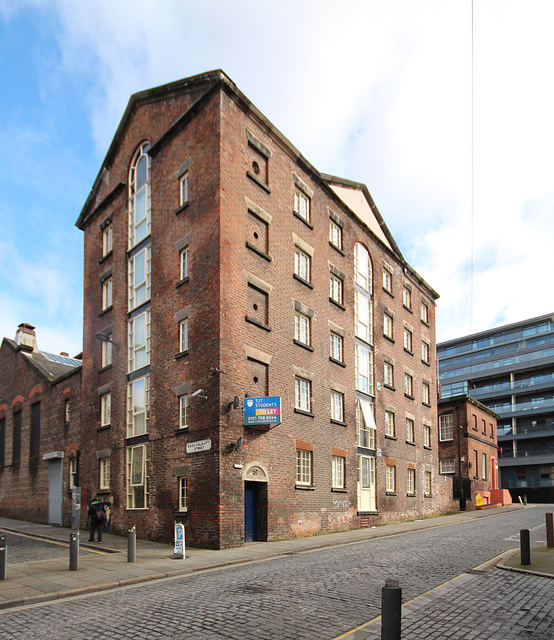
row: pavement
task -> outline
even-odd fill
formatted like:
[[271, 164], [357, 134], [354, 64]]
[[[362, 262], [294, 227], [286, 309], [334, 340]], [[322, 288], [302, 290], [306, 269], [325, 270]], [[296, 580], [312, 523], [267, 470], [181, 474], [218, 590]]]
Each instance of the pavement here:
[[[0, 610], [10, 609], [75, 596], [232, 565], [259, 561], [291, 554], [353, 543], [458, 523], [524, 508], [520, 504], [478, 511], [470, 511], [432, 518], [387, 524], [372, 528], [367, 528], [283, 541], [250, 543], [240, 547], [221, 550], [211, 550], [186, 547], [185, 559], [171, 559], [173, 545], [159, 543], [136, 539], [136, 562], [128, 562], [128, 541], [126, 537], [104, 534], [102, 545], [87, 542], [88, 532], [80, 531], [80, 549], [78, 570], [69, 571], [69, 542], [71, 531], [66, 528], [0, 517], [0, 534], [7, 533], [41, 539], [67, 548], [67, 554], [58, 558], [10, 564], [10, 552], [8, 544], [6, 578], [0, 581]], [[514, 571], [554, 577], [554, 549], [532, 548], [531, 553], [532, 565], [521, 567], [519, 553], [495, 562], [500, 567]]]

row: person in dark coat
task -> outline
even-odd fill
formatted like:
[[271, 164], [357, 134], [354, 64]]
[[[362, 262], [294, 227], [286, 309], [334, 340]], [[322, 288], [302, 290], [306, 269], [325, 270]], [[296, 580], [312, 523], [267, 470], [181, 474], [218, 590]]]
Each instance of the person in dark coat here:
[[94, 532], [97, 531], [97, 537], [98, 543], [102, 543], [102, 533], [105, 521], [106, 521], [106, 514], [103, 503], [101, 503], [95, 498], [91, 503], [88, 510], [88, 514], [90, 521], [90, 529], [89, 542], [94, 542]]

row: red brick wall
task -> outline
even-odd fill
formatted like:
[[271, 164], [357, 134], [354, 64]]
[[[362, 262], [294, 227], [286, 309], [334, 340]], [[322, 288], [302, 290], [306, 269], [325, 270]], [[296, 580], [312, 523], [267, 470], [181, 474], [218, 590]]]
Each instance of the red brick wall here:
[[[80, 387], [80, 370], [53, 385], [28, 361], [22, 350], [4, 340], [0, 349], [1, 395], [0, 408], [0, 419], [5, 418], [5, 449], [4, 466], [0, 466], [0, 512], [3, 516], [39, 522], [48, 523], [49, 487], [49, 462], [42, 459], [45, 453], [60, 451], [64, 453], [63, 466], [63, 491], [62, 512], [63, 524], [68, 527], [71, 522], [71, 492], [69, 488], [69, 458], [79, 449], [80, 433], [80, 414], [79, 409]], [[30, 457], [31, 406], [40, 401], [40, 430], [39, 453], [34, 459]], [[19, 462], [13, 462], [13, 416], [16, 411], [21, 411], [21, 445]], [[65, 424], [65, 399], [71, 402], [70, 422]]]

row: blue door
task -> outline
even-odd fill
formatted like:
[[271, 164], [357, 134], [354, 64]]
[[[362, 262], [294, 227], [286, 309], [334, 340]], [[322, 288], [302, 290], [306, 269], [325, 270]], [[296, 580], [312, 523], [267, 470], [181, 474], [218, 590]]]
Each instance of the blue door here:
[[245, 482], [244, 504], [245, 520], [245, 542], [257, 541], [257, 483], [253, 482]]

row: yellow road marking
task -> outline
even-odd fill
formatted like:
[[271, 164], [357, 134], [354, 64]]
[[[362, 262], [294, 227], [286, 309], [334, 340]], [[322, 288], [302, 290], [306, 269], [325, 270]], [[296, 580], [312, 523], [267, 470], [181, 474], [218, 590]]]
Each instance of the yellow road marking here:
[[[436, 590], [456, 581], [457, 580], [468, 574], [465, 572], [421, 594], [409, 601], [402, 604], [402, 608], [420, 599]], [[333, 640], [341, 640], [377, 622], [381, 619], [381, 616], [377, 616], [371, 620], [334, 638]], [[514, 553], [517, 549], [513, 549], [502, 553], [483, 563], [472, 569], [473, 571], [478, 570], [489, 565], [494, 564], [501, 558], [506, 555]]]

